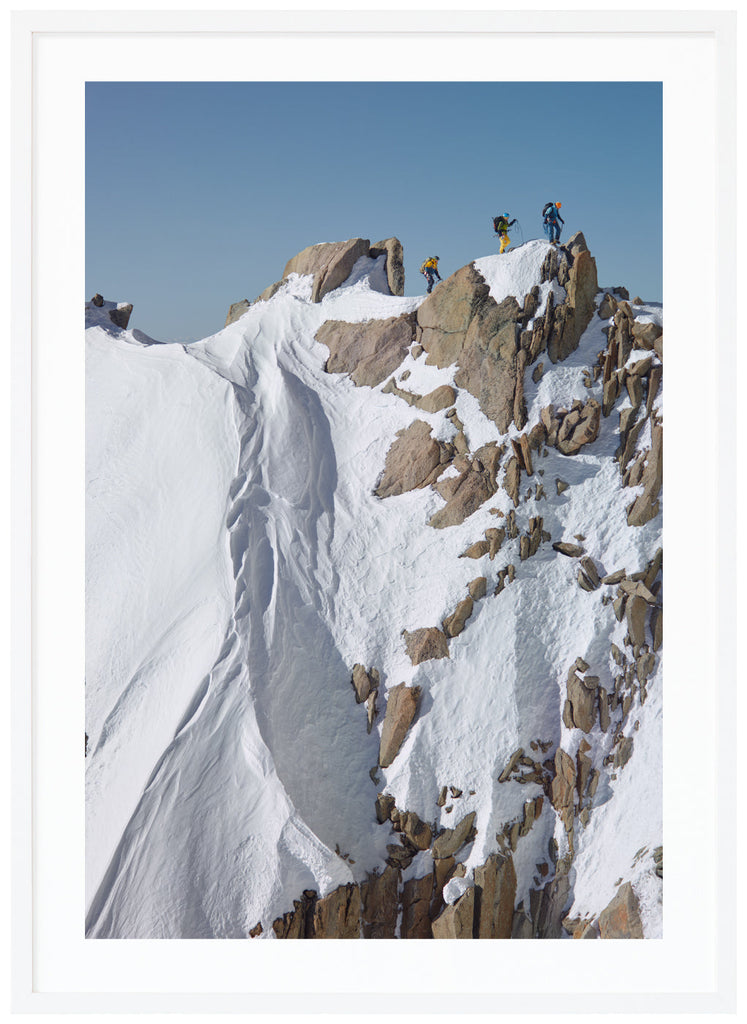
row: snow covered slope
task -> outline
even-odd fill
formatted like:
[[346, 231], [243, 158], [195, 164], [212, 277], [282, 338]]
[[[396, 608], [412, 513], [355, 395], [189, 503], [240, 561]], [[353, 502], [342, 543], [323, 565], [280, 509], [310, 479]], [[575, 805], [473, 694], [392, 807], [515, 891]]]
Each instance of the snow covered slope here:
[[[325, 372], [329, 350], [314, 338], [325, 321], [360, 323], [414, 314], [423, 298], [387, 295], [383, 258], [360, 257], [345, 285], [312, 303], [312, 277], [292, 274], [269, 301], [258, 302], [226, 329], [189, 347], [156, 345], [89, 310], [87, 440], [87, 934], [92, 937], [245, 937], [261, 922], [263, 938], [306, 889], [324, 896], [382, 870], [397, 836], [374, 813], [378, 792], [438, 830], [452, 828], [473, 811], [476, 836], [461, 846], [439, 905], [452, 904], [473, 885], [474, 871], [505, 846], [529, 799], [550, 794], [550, 782], [498, 780], [516, 751], [586, 750], [597, 784], [585, 823], [574, 822], [571, 841], [573, 870], [563, 912], [572, 919], [592, 920], [610, 903], [619, 879], [633, 882], [647, 938], [661, 932], [660, 890], [646, 855], [661, 844], [661, 658], [613, 732], [598, 722], [583, 732], [564, 716], [568, 672], [580, 658], [606, 694], [614, 694], [629, 623], [613, 613], [614, 586], [579, 587], [579, 561], [543, 540], [533, 557], [521, 558], [521, 540], [538, 516], [551, 541], [581, 545], [600, 575], [645, 570], [660, 542], [661, 514], [639, 527], [628, 526], [627, 509], [642, 486], [623, 488], [616, 454], [624, 393], [594, 440], [570, 456], [541, 443], [517, 505], [504, 484], [516, 426], [503, 436], [467, 388], [455, 386], [458, 364], [439, 367], [413, 344], [393, 375], [399, 390], [422, 396], [445, 384], [456, 390], [453, 406], [430, 413], [381, 384], [358, 387], [348, 375]], [[382, 500], [374, 494], [395, 436], [420, 419], [437, 441], [453, 446], [460, 422], [470, 453], [494, 441], [506, 447], [494, 494], [462, 522], [441, 530], [427, 525], [445, 499], [426, 485]], [[527, 430], [540, 421], [543, 409], [604, 400], [599, 360], [612, 319], [594, 315], [575, 350], [561, 362], [529, 363], [524, 384]], [[514, 252], [475, 261], [497, 303], [512, 295], [522, 304], [534, 287], [539, 311], [567, 297], [557, 278], [542, 281], [549, 245], [532, 241]], [[533, 825], [511, 852], [516, 875], [515, 907], [528, 908], [541, 877], [569, 852], [569, 834], [554, 800], [545, 799]], [[440, 626], [480, 576], [487, 582], [463, 631], [448, 641], [448, 656], [413, 664], [402, 633]], [[386, 693], [401, 683], [421, 688], [418, 712], [392, 765], [379, 769], [379, 743]], [[380, 674], [379, 715], [371, 732], [349, 682], [354, 664], [375, 667]], [[490, 529], [514, 522], [498, 553], [460, 557]], [[432, 870], [433, 854], [427, 848], [413, 855], [399, 876], [399, 886]], [[659, 307], [632, 307], [637, 321], [661, 323]], [[642, 423], [633, 456], [650, 446], [650, 427]], [[611, 761], [635, 734], [627, 765]], [[652, 353], [632, 349], [630, 365]]]

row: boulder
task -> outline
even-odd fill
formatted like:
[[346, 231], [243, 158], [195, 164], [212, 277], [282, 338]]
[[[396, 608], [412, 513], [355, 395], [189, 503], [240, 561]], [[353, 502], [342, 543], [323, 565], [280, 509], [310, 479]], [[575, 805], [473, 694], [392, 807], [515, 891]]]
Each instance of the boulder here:
[[644, 935], [640, 916], [639, 903], [631, 884], [629, 881], [620, 887], [616, 895], [602, 912], [599, 918], [599, 926], [601, 939], [642, 939]]
[[244, 299], [232, 304], [229, 309], [224, 326], [226, 327], [237, 320], [247, 312], [251, 305], [248, 299]]
[[405, 645], [406, 651], [414, 666], [424, 661], [449, 657], [447, 636], [437, 627], [425, 627], [412, 632], [404, 631]]
[[431, 436], [429, 425], [421, 420], [415, 420], [409, 427], [397, 433], [397, 437], [387, 453], [384, 472], [375, 492], [378, 497], [385, 498], [398, 495], [417, 488], [422, 488], [435, 481], [441, 470], [442, 462], [442, 449], [438, 442]]
[[652, 426], [652, 446], [648, 454], [641, 481], [643, 490], [628, 509], [627, 520], [629, 526], [642, 526], [656, 516], [659, 512], [659, 496], [662, 484], [663, 468], [662, 464], [663, 430], [661, 424]]
[[456, 400], [456, 394], [453, 388], [448, 385], [442, 385], [416, 401], [417, 407], [425, 412], [436, 413], [453, 405]]
[[554, 542], [552, 545], [553, 549], [558, 552], [570, 557], [579, 557], [584, 554], [584, 548], [579, 545], [566, 542]]
[[470, 582], [468, 586], [468, 590], [471, 597], [474, 601], [481, 599], [487, 594], [487, 581], [486, 577], [482, 576]]
[[292, 273], [303, 275], [313, 275], [311, 300], [316, 303], [321, 301], [324, 296], [339, 287], [349, 276], [358, 259], [369, 254], [370, 243], [368, 239], [355, 238], [344, 242], [322, 243], [310, 246], [300, 252], [287, 262], [283, 275], [284, 280]]
[[407, 687], [404, 682], [388, 690], [386, 711], [382, 728], [378, 764], [383, 768], [390, 766], [397, 755], [418, 709], [421, 691], [419, 686]]
[[100, 293], [96, 293], [91, 300], [91, 302], [94, 306], [99, 308], [104, 306], [104, 298]]
[[367, 671], [362, 664], [357, 664], [353, 666], [351, 683], [355, 691], [357, 703], [362, 703], [366, 701], [371, 693], [378, 689], [380, 680], [378, 671], [374, 669]]
[[405, 277], [403, 259], [403, 248], [401, 243], [396, 237], [392, 237], [376, 243], [370, 247], [369, 254], [370, 258], [376, 258], [382, 255], [386, 255], [386, 268], [388, 287], [393, 296], [404, 296], [404, 287]]
[[316, 340], [326, 346], [331, 352], [324, 368], [330, 373], [349, 373], [356, 385], [374, 387], [381, 383], [402, 363], [412, 342], [415, 324], [414, 314], [405, 314], [398, 317], [354, 323], [328, 320], [322, 324], [316, 334]]
[[555, 445], [560, 452], [565, 455], [574, 455], [583, 445], [593, 442], [598, 436], [600, 424], [601, 408], [598, 402], [592, 398], [582, 408], [571, 412], [564, 417], [559, 428]]

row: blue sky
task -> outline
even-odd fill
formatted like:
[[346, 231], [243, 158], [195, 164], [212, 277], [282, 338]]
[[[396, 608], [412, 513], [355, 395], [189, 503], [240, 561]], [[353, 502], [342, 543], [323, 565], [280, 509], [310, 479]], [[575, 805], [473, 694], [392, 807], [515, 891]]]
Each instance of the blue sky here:
[[86, 294], [135, 304], [131, 325], [162, 341], [191, 341], [221, 329], [230, 303], [255, 296], [280, 277], [287, 260], [309, 244], [361, 236], [375, 242], [395, 234], [405, 246], [405, 294], [423, 293], [425, 282], [417, 270], [425, 256], [438, 254], [443, 278], [476, 258], [498, 251], [490, 218], [505, 211], [518, 218], [525, 238], [541, 237], [541, 209], [546, 201], [561, 201], [565, 238], [581, 229], [596, 260], [601, 286], [622, 284], [648, 301], [662, 298], [662, 95], [660, 83], [88, 83], [86, 91]]

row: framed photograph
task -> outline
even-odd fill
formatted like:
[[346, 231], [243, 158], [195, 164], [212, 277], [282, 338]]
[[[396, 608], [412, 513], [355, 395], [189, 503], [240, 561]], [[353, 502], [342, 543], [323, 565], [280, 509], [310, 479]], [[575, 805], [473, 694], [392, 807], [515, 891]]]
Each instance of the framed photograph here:
[[736, 996], [735, 820], [736, 578], [729, 541], [736, 529], [732, 439], [736, 433], [735, 14], [731, 12], [434, 11], [16, 12], [13, 16], [13, 999], [16, 1012], [428, 1013], [633, 1012], [733, 1012]]

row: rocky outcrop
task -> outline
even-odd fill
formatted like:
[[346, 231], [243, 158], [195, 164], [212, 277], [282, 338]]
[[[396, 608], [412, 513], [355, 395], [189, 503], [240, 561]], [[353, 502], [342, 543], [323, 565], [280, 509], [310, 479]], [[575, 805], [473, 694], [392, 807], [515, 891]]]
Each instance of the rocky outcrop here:
[[406, 651], [414, 666], [424, 661], [448, 657], [448, 643], [446, 635], [436, 627], [426, 627], [411, 632], [403, 631]]
[[251, 304], [246, 298], [230, 305], [224, 326], [224, 328], [235, 322], [243, 316], [251, 306]]
[[460, 524], [481, 507], [497, 490], [494, 473], [485, 467], [479, 459], [476, 458], [468, 462], [466, 467], [453, 482], [449, 480], [449, 497], [445, 506], [433, 515], [429, 521], [429, 525], [437, 530]]
[[475, 889], [470, 886], [455, 903], [445, 908], [440, 916], [433, 921], [432, 926], [433, 937], [437, 939], [470, 939], [474, 937], [475, 895]]
[[555, 409], [552, 404], [544, 408], [541, 414], [541, 423], [546, 428], [546, 445], [554, 447], [564, 455], [574, 455], [585, 445], [592, 443], [598, 436], [601, 417], [601, 407], [595, 399], [591, 398], [584, 404], [579, 400], [575, 400], [570, 410], [563, 408]]
[[324, 368], [330, 373], [349, 373], [356, 385], [374, 387], [384, 381], [402, 362], [413, 339], [415, 324], [414, 313], [381, 320], [370, 320], [358, 323], [328, 320], [323, 323], [316, 334], [316, 340], [325, 345], [331, 352]]
[[404, 682], [388, 690], [386, 709], [382, 730], [378, 762], [382, 768], [389, 767], [397, 755], [417, 712], [421, 691], [419, 686], [408, 687]]
[[449, 462], [450, 453], [443, 444], [432, 438], [428, 423], [416, 419], [407, 429], [398, 432], [395, 440], [387, 453], [383, 475], [375, 491], [377, 497], [384, 498], [398, 495], [414, 489], [425, 487], [436, 480]]
[[382, 255], [386, 255], [386, 270], [388, 286], [392, 296], [404, 296], [404, 288], [405, 278], [403, 258], [403, 248], [401, 243], [395, 236], [385, 240], [378, 242], [371, 246], [368, 255], [372, 258], [376, 258]]
[[290, 274], [313, 275], [311, 300], [316, 303], [321, 301], [324, 296], [339, 287], [349, 276], [355, 264], [360, 257], [368, 255], [370, 246], [369, 239], [355, 238], [344, 242], [324, 243], [309, 246], [287, 262], [282, 279], [287, 279]]
[[127, 329], [133, 309], [132, 304], [127, 303], [125, 304], [118, 304], [117, 307], [109, 310], [109, 317], [114, 325], [122, 329]]
[[472, 614], [473, 608], [473, 601], [471, 597], [465, 597], [457, 606], [454, 612], [443, 621], [442, 626], [444, 632], [447, 637], [455, 637], [460, 634], [463, 630], [467, 621]]

